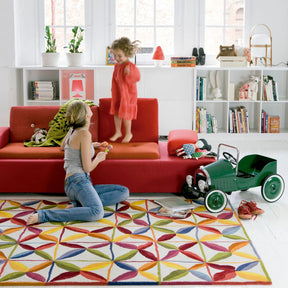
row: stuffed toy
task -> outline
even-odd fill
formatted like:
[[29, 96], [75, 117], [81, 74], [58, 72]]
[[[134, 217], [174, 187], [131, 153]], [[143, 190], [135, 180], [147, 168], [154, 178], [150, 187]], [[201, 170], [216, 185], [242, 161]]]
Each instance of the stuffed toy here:
[[216, 58], [217, 59], [221, 56], [237, 56], [237, 53], [235, 49], [235, 45], [234, 44], [230, 46], [224, 46], [220, 45], [220, 49], [219, 53]]
[[178, 156], [182, 156], [183, 159], [198, 159], [203, 156], [210, 156], [215, 157], [215, 153], [211, 152], [211, 145], [209, 145], [205, 139], [199, 139], [195, 144], [189, 143], [190, 144], [185, 144], [180, 148], [176, 150], [176, 155]]
[[31, 138], [31, 141], [36, 142], [34, 143], [39, 144], [45, 142], [46, 140], [47, 133], [48, 133], [46, 129], [35, 128], [34, 133]]

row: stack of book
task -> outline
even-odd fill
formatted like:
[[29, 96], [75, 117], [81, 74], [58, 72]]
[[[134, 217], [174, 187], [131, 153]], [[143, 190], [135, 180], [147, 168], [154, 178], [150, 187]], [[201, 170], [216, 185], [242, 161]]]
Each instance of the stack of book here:
[[249, 121], [248, 112], [247, 108], [243, 106], [239, 106], [239, 107], [230, 108], [229, 113], [229, 119], [230, 133], [249, 133]]
[[196, 57], [194, 56], [190, 56], [192, 57], [171, 57], [171, 67], [195, 67], [196, 65]]
[[218, 132], [217, 121], [216, 117], [207, 112], [207, 109], [202, 107], [197, 107], [196, 112], [196, 132], [201, 133], [216, 133]]
[[153, 201], [155, 202], [161, 206], [162, 206], [157, 213], [157, 215], [162, 216], [166, 216], [174, 218], [185, 218], [190, 211], [194, 208], [194, 205], [188, 202], [181, 198], [177, 197], [169, 197], [167, 198], [163, 198], [155, 200]]
[[279, 133], [280, 131], [280, 116], [278, 116], [270, 115], [263, 110], [262, 109], [261, 118], [261, 132], [264, 133]]
[[199, 101], [206, 101], [207, 95], [207, 81], [206, 77], [203, 77], [197, 76], [196, 83], [196, 100]]
[[51, 100], [57, 100], [57, 81], [33, 81], [31, 82], [32, 100], [48, 101]]
[[279, 101], [278, 92], [278, 88], [277, 83], [273, 78], [272, 76], [268, 75], [264, 75], [263, 78], [263, 100], [266, 101]]

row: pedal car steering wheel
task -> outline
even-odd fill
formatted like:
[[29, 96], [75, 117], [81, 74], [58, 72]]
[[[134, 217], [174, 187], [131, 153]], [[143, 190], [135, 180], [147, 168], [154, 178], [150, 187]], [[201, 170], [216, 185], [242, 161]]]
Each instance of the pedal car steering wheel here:
[[232, 164], [235, 165], [237, 165], [237, 160], [234, 156], [227, 152], [223, 152], [223, 157], [227, 160]]

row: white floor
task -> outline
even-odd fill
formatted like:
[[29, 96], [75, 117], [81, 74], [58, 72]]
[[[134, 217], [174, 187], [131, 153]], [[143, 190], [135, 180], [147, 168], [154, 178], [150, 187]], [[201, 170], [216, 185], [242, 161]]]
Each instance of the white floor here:
[[[242, 222], [247, 232], [263, 262], [272, 280], [272, 285], [268, 286], [257, 285], [253, 287], [261, 287], [286, 288], [288, 284], [288, 274], [286, 279], [288, 255], [288, 185], [287, 179], [288, 171], [288, 137], [277, 135], [271, 137], [271, 135], [237, 135], [228, 137], [217, 135], [205, 135], [205, 139], [212, 145], [213, 151], [217, 152], [217, 147], [219, 143], [225, 143], [230, 145], [237, 146], [240, 151], [240, 158], [248, 154], [260, 154], [277, 159], [278, 167], [277, 172], [283, 177], [286, 182], [285, 193], [279, 201], [274, 203], [267, 203], [261, 196], [260, 187], [255, 188], [244, 192], [234, 192], [228, 197], [235, 209], [237, 208], [242, 199], [256, 201], [259, 207], [265, 210], [265, 213], [254, 220], [247, 220]], [[0, 199], [11, 198], [11, 194], [1, 194]], [[20, 198], [28, 195], [13, 195], [14, 199]], [[146, 194], [132, 194], [133, 197], [137, 196], [142, 197]], [[215, 287], [227, 288], [228, 286], [212, 286]], [[208, 285], [201, 286], [196, 287], [213, 287]], [[247, 287], [240, 284], [238, 287]], [[33, 193], [33, 197], [38, 196]], [[143, 288], [152, 286], [142, 286]], [[185, 288], [188, 286], [181, 286]]]

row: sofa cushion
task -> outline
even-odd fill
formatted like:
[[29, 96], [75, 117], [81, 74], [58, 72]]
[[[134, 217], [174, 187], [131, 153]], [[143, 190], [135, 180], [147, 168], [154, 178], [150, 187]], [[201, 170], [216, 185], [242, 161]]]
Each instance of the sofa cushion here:
[[[20, 142], [29, 141], [31, 137], [34, 133], [35, 128], [44, 128], [49, 131], [49, 125], [50, 121], [54, 119], [54, 115], [55, 116], [59, 110], [60, 106], [15, 106], [11, 107], [10, 116], [10, 142]], [[92, 133], [92, 141], [98, 141], [98, 106], [92, 106], [91, 109], [93, 113], [91, 120], [90, 132]]]
[[185, 144], [193, 143], [194, 144], [196, 143], [198, 139], [198, 135], [196, 131], [185, 129], [179, 129], [177, 130], [171, 130], [168, 135], [168, 140], [167, 147], [169, 155], [176, 155], [176, 150], [180, 148]]
[[64, 157], [64, 153], [61, 149], [60, 147], [25, 147], [23, 143], [21, 142], [14, 143], [16, 142], [8, 144], [4, 147], [0, 149], [0, 159], [56, 159], [54, 158], [63, 159]]
[[107, 155], [107, 159], [159, 159], [160, 157], [158, 144], [154, 142], [141, 142], [133, 143], [129, 142], [131, 143], [113, 143], [113, 148]]
[[[158, 143], [159, 134], [158, 129], [158, 100], [153, 98], [138, 98], [137, 101], [137, 119], [132, 121], [132, 131], [133, 137], [130, 142], [154, 142]], [[112, 137], [115, 131], [114, 118], [109, 112], [111, 103], [111, 98], [101, 98], [99, 101], [99, 141], [108, 141], [109, 143], [109, 138]], [[122, 127], [122, 134], [124, 137], [125, 133], [124, 127]], [[122, 138], [121, 138], [116, 141], [121, 142]]]

